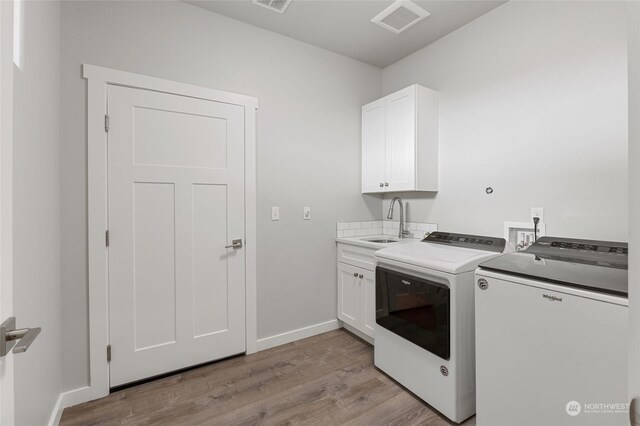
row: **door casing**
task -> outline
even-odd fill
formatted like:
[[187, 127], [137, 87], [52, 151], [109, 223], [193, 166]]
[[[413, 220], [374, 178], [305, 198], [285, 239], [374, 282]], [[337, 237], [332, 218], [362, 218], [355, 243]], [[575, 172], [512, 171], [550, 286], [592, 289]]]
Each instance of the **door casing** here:
[[[13, 21], [14, 17], [13, 10], [14, 6], [13, 2], [0, 2], [0, 173], [0, 323], [14, 314], [13, 303], [12, 248], [13, 244], [12, 235], [12, 193], [13, 123]], [[14, 372], [13, 353], [0, 359], [0, 425], [10, 425], [15, 423], [14, 409], [15, 405], [14, 394]]]
[[107, 152], [105, 124], [108, 85], [125, 86], [244, 106], [245, 140], [245, 254], [246, 258], [245, 275], [246, 299], [246, 354], [255, 353], [257, 349], [257, 303], [256, 236], [256, 113], [258, 106], [258, 98], [221, 91], [92, 65], [83, 64], [83, 76], [88, 82], [87, 126], [88, 136], [87, 145], [88, 165], [88, 236], [89, 306], [89, 385], [65, 394], [64, 406], [70, 406], [109, 395], [109, 367], [106, 356], [106, 349], [109, 342], [108, 319], [108, 252], [105, 242], [105, 233], [108, 228], [107, 194]]

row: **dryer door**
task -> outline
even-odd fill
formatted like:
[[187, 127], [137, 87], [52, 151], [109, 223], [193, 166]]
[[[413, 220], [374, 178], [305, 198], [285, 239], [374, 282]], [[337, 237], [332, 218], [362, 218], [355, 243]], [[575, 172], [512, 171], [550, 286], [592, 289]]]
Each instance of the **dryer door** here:
[[381, 267], [376, 267], [376, 323], [381, 326], [447, 361], [450, 357], [450, 290], [448, 285], [440, 280], [420, 278]]

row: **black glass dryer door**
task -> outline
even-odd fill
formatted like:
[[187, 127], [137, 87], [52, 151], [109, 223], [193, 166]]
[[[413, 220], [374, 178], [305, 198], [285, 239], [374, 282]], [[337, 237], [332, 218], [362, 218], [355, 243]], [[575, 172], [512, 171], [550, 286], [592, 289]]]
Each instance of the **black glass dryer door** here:
[[414, 277], [379, 267], [376, 270], [376, 320], [377, 324], [446, 360], [450, 357], [450, 288], [443, 283]]

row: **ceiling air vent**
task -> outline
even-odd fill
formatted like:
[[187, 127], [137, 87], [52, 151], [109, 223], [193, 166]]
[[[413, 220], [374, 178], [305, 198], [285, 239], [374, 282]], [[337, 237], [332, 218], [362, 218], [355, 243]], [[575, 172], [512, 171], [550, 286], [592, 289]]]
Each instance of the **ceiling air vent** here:
[[283, 14], [291, 2], [293, 0], [253, 0], [252, 3], [266, 8], [270, 10], [278, 13]]
[[431, 14], [410, 0], [397, 0], [370, 21], [396, 34], [400, 34], [412, 26], [424, 19]]

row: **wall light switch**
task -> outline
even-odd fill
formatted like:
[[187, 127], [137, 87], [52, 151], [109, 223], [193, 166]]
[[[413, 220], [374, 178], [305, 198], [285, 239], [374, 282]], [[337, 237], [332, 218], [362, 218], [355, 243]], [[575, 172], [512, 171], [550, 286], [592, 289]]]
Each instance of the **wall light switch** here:
[[274, 221], [278, 221], [280, 217], [279, 211], [279, 207], [272, 207], [271, 212], [271, 220]]
[[311, 208], [309, 207], [303, 207], [303, 216], [304, 220], [310, 220], [311, 218]]

